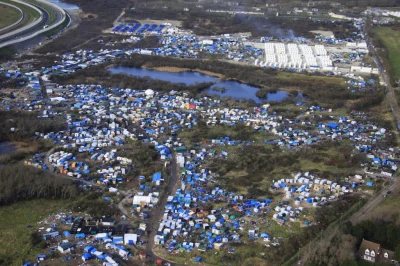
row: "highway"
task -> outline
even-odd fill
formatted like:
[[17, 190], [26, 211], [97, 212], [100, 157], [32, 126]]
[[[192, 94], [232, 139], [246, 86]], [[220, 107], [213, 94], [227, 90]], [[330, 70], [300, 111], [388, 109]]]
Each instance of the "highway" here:
[[[39, 23], [35, 22], [30, 24], [35, 24], [31, 27], [28, 25], [22, 28], [16, 29], [0, 39], [0, 48], [9, 45], [27, 40], [47, 31], [57, 27], [62, 24], [66, 17], [66, 13], [64, 10], [53, 4], [42, 0], [38, 0], [36, 1], [45, 4], [56, 14], [56, 18], [54, 22], [48, 25], [49, 17], [50, 19], [50, 14], [43, 8], [37, 5], [30, 3], [28, 4], [37, 9], [41, 14], [41, 18]], [[48, 26], [45, 30], [44, 27], [46, 25]]]
[[36, 31], [42, 29], [44, 25], [45, 25], [49, 18], [49, 16], [48, 12], [44, 9], [36, 5], [33, 5], [37, 8], [43, 13], [42, 18], [40, 22], [41, 23], [39, 23], [33, 27], [27, 29], [16, 33], [4, 38], [0, 39], [0, 43], [6, 42], [12, 40], [23, 37], [24, 36]]
[[18, 25], [24, 18], [24, 12], [18, 7], [14, 5], [9, 4], [4, 2], [0, 2], [1, 5], [5, 5], [15, 9], [19, 11], [20, 15], [20, 18], [15, 22], [7, 26], [0, 29], [0, 34], [2, 34], [8, 30]]

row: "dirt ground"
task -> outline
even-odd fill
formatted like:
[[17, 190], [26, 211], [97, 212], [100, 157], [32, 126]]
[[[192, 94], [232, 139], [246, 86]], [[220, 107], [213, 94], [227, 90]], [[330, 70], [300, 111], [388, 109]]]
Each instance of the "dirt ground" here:
[[[144, 24], [162, 24], [166, 25], [170, 24], [176, 27], [181, 27], [182, 25], [182, 21], [174, 20], [159, 20], [147, 19], [145, 20], [137, 20], [139, 23]], [[127, 23], [133, 20], [135, 20], [134, 18], [126, 17], [125, 17], [120, 20], [121, 23]]]
[[[175, 72], [173, 73], [179, 72], [190, 71], [192, 71], [189, 69], [187, 68], [171, 67], [156, 67], [150, 69], [154, 70], [168, 72]], [[224, 75], [208, 71], [206, 71], [198, 69], [196, 69], [192, 70], [193, 71], [197, 72], [210, 76], [216, 77], [221, 79], [225, 77]]]
[[313, 31], [309, 31], [312, 33], [319, 35], [321, 35], [326, 38], [330, 38], [335, 35], [334, 34], [332, 31], [325, 31], [315, 30]]

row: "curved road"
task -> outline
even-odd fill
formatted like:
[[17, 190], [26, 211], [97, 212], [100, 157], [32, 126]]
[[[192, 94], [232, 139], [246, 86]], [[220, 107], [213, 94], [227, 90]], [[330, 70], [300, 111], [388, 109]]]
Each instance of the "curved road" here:
[[22, 37], [38, 30], [42, 29], [44, 25], [45, 25], [49, 18], [49, 15], [47, 11], [39, 6], [32, 4], [34, 6], [39, 9], [42, 13], [43, 14], [42, 19], [37, 25], [33, 27], [17, 33], [5, 38], [0, 39], [0, 43], [6, 42], [18, 38]]
[[18, 10], [20, 13], [20, 18], [15, 22], [11, 24], [0, 29], [0, 34], [5, 31], [17, 25], [23, 20], [25, 15], [23, 11], [18, 7], [14, 5], [9, 4], [4, 2], [0, 2], [1, 5], [5, 5]]
[[30, 3], [31, 6], [41, 12], [41, 20], [33, 26], [28, 28], [22, 28], [18, 29], [6, 35], [8, 36], [0, 39], [0, 48], [3, 47], [28, 40], [39, 35], [56, 28], [60, 26], [65, 20], [68, 16], [66, 12], [63, 9], [52, 3], [44, 0], [36, 0], [36, 1], [48, 6], [54, 12], [56, 16], [55, 21], [50, 24], [46, 29], [42, 28], [48, 23], [50, 17], [47, 11], [39, 6], [34, 4]]
[[95, 187], [99, 188], [104, 189], [104, 186], [99, 185], [95, 183], [90, 182], [83, 179], [79, 179], [65, 175], [60, 174], [55, 172], [55, 170], [53, 166], [50, 162], [49, 159], [49, 157], [53, 152], [54, 154], [54, 150], [61, 147], [62, 146], [55, 146], [48, 151], [45, 156], [44, 163], [49, 169], [49, 172], [54, 175], [58, 177], [71, 180], [75, 182], [83, 183], [89, 186]]

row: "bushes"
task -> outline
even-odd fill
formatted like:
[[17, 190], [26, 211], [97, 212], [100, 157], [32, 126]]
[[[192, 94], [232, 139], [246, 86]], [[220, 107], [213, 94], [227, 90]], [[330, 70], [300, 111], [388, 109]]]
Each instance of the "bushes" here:
[[[296, 88], [315, 101], [320, 105], [324, 105], [334, 107], [343, 107], [348, 99], [355, 102], [349, 109], [365, 108], [380, 103], [383, 98], [383, 94], [380, 90], [376, 93], [367, 95], [360, 93], [353, 93], [344, 86], [344, 83], [338, 83], [338, 78], [333, 78], [294, 73], [288, 74], [271, 69], [261, 69], [251, 66], [240, 66], [226, 62], [210, 60], [197, 60], [187, 59], [183, 60], [179, 59], [155, 56], [134, 55], [129, 59], [117, 60], [116, 64], [128, 67], [138, 67], [145, 66], [151, 68], [166, 66], [191, 69], [194, 70], [199, 69], [224, 75], [226, 78], [231, 79], [239, 80], [251, 85], [278, 89], [287, 87]], [[257, 92], [262, 96], [265, 92]], [[377, 93], [379, 97], [375, 97]]]
[[9, 204], [21, 200], [25, 200], [42, 198], [57, 199], [67, 199], [78, 196], [79, 192], [77, 186], [69, 180], [58, 178], [49, 173], [32, 167], [17, 165], [8, 165], [0, 167], [0, 192], [0, 204]]
[[104, 200], [103, 197], [104, 196], [100, 193], [89, 193], [89, 194], [82, 198], [81, 198], [73, 203], [71, 205], [72, 210], [78, 212], [86, 212], [91, 215], [95, 217], [99, 217], [104, 216], [109, 217], [118, 214], [118, 209], [113, 205], [109, 202]]
[[[149, 88], [164, 92], [168, 92], [172, 90], [182, 91], [186, 91], [194, 95], [201, 92], [212, 85], [212, 82], [197, 83], [190, 85], [186, 85], [183, 83], [173, 83], [160, 80], [156, 80], [146, 77], [139, 77], [122, 74], [112, 74], [108, 71], [104, 69], [104, 66], [97, 66], [95, 67], [91, 67], [74, 73], [68, 76], [57, 76], [53, 77], [53, 81], [62, 84], [72, 84], [93, 83], [94, 79], [97, 84], [101, 84], [104, 86], [110, 86], [124, 88], [134, 88], [140, 90], [145, 90]], [[137, 63], [132, 63], [132, 67], [136, 67]]]
[[58, 38], [37, 49], [36, 52], [45, 54], [50, 53], [71, 51], [72, 48], [100, 35], [104, 29], [112, 27], [113, 22], [118, 16], [122, 10], [130, 5], [130, 1], [128, 0], [111, 1], [107, 0], [93, 0], [89, 1], [81, 0], [68, 0], [68, 2], [78, 5], [83, 11], [85, 13], [95, 14], [95, 16], [89, 16], [81, 21], [80, 25], [76, 28], [69, 30]]
[[[376, 93], [364, 94], [359, 92], [353, 93], [344, 86], [343, 79], [313, 75], [279, 72], [272, 69], [262, 69], [251, 66], [238, 65], [216, 60], [203, 60], [181, 59], [157, 56], [150, 56], [134, 54], [128, 59], [121, 59], [114, 61], [115, 65], [127, 67], [140, 67], [145, 66], [149, 68], [164, 67], [166, 66], [189, 69], [195, 71], [198, 69], [224, 75], [228, 79], [238, 80], [247, 84], [264, 88], [281, 89], [292, 88], [302, 92], [306, 96], [310, 98], [321, 106], [337, 108], [346, 107], [351, 110], [356, 109], [367, 108], [380, 103], [382, 101], [384, 93], [379, 88]], [[63, 84], [71, 84], [93, 83], [94, 81], [105, 86], [114, 86], [123, 88], [132, 87], [139, 89], [146, 89], [150, 88], [161, 91], [180, 90], [191, 92], [193, 94], [199, 93], [210, 86], [212, 83], [205, 83], [195, 84], [190, 86], [142, 77], [142, 78], [121, 74], [113, 75], [104, 69], [106, 64], [85, 69], [68, 76], [58, 77], [54, 77], [53, 81]], [[262, 91], [257, 93], [261, 96], [266, 92]]]
[[[156, 19], [181, 20], [183, 28], [193, 30], [196, 35], [216, 35], [232, 33], [247, 32], [251, 32], [253, 37], [270, 36], [279, 38], [284, 37], [290, 37], [294, 35], [313, 38], [314, 34], [310, 33], [311, 30], [332, 30], [338, 38], [342, 38], [346, 32], [352, 32], [357, 31], [351, 23], [338, 21], [334, 22], [326, 21], [314, 21], [307, 18], [294, 20], [293, 18], [271, 17], [248, 15], [241, 14], [233, 15], [225, 13], [216, 13], [206, 12], [202, 9], [192, 8], [189, 12], [185, 12], [181, 9], [172, 6], [165, 10], [157, 8], [150, 8], [147, 6], [139, 6], [132, 10], [127, 10], [127, 16], [136, 19], [145, 19], [149, 18]], [[218, 9], [218, 4], [208, 4], [209, 8], [214, 9]], [[293, 22], [301, 19], [301, 23]], [[221, 6], [225, 9], [227, 7]]]
[[381, 220], [375, 221], [367, 220], [357, 224], [353, 226], [350, 224], [346, 224], [346, 230], [352, 235], [358, 239], [358, 246], [363, 239], [379, 243], [384, 247], [390, 250], [395, 250], [398, 245], [400, 245], [400, 226], [396, 225], [391, 222]]
[[[48, 119], [42, 120], [37, 118], [37, 114], [29, 112], [19, 111], [0, 111], [0, 141], [11, 140], [15, 141], [28, 139], [33, 137], [36, 132], [44, 133], [55, 132], [60, 131], [66, 128], [66, 125], [60, 122]], [[15, 132], [10, 131], [11, 128], [16, 128]]]

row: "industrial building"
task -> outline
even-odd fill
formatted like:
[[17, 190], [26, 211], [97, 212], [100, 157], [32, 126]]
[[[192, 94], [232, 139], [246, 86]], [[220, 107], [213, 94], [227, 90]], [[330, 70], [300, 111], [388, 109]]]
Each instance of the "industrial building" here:
[[326, 48], [322, 45], [311, 46], [304, 44], [286, 43], [278, 43], [267, 42], [265, 45], [265, 66], [268, 67], [282, 68], [305, 69], [326, 69], [332, 67], [332, 62], [330, 58], [327, 54]]

